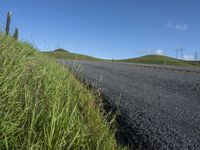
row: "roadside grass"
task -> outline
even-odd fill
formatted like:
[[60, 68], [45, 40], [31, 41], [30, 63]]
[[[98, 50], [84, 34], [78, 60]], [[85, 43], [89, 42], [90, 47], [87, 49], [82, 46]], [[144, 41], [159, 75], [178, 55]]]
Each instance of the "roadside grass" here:
[[95, 149], [106, 150], [123, 149], [117, 146], [114, 133], [115, 130], [114, 119], [108, 122], [103, 114], [103, 110], [101, 104], [97, 100], [97, 98], [72, 75], [68, 69], [63, 66], [56, 63], [56, 60], [45, 56], [38, 52], [29, 43], [18, 42], [12, 38], [6, 37], [0, 32], [0, 149], [30, 149], [55, 150], [64, 149], [68, 150], [75, 149]]
[[187, 63], [191, 64], [191, 65], [200, 67], [200, 61], [187, 61]]

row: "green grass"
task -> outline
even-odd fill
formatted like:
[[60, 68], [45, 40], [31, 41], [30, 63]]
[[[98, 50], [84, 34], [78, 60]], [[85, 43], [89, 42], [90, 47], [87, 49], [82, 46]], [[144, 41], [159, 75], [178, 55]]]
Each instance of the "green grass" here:
[[200, 61], [185, 61], [188, 63], [192, 65], [193, 66], [200, 66]]
[[27, 43], [18, 42], [13, 39], [14, 38], [6, 37], [0, 32], [0, 115], [0, 149], [30, 149], [55, 150], [64, 149], [68, 150], [75, 149], [94, 149], [107, 150], [120, 149], [117, 145], [114, 136], [114, 131], [113, 118], [111, 122], [107, 122], [103, 112], [101, 104], [97, 100], [97, 98], [78, 81], [75, 78], [68, 69], [61, 65], [58, 65], [54, 59], [44, 56]]

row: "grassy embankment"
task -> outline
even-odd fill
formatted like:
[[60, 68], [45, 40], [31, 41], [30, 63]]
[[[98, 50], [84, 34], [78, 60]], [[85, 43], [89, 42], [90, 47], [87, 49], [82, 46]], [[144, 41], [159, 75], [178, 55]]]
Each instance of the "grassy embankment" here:
[[102, 113], [102, 107], [100, 103], [98, 103], [96, 97], [79, 82], [74, 77], [67, 69], [62, 66], [57, 64], [54, 59], [44, 56], [36, 50], [26, 43], [18, 42], [12, 38], [6, 37], [0, 32], [0, 149], [46, 149], [50, 150], [65, 149], [95, 149], [108, 150], [117, 149], [116, 142], [114, 136], [114, 129], [111, 130], [112, 122], [108, 123]]
[[[140, 57], [136, 58], [124, 59], [117, 60], [113, 60], [114, 62], [118, 62], [135, 63], [153, 64], [155, 64], [164, 65], [164, 64], [168, 65], [183, 66], [200, 66], [200, 62], [190, 61], [186, 61], [173, 58], [165, 56], [157, 55], [147, 55], [145, 56]], [[51, 57], [53, 57], [59, 59], [64, 59], [79, 60], [96, 61], [105, 61], [109, 62], [113, 61], [111, 60], [106, 59], [108, 60], [93, 57], [81, 54], [71, 53], [68, 51], [61, 49], [57, 49], [57, 50], [46, 52], [42, 52], [45, 54]]]

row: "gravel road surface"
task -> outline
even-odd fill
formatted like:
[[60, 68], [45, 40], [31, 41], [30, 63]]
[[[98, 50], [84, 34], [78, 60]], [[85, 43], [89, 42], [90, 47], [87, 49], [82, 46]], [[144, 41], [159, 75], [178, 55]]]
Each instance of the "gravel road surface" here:
[[130, 145], [139, 144], [141, 149], [175, 150], [193, 150], [195, 149], [200, 150], [200, 72], [200, 68], [186, 69], [184, 72], [184, 67], [171, 67], [174, 69], [169, 69], [165, 67], [156, 67], [153, 65], [144, 65], [129, 64], [105, 62], [67, 61], [63, 61], [63, 63], [72, 69], [75, 73], [79, 75], [91, 85], [99, 88], [101, 93], [108, 103], [115, 107], [119, 108], [123, 115], [122, 124], [128, 127], [128, 131], [124, 132], [125, 143]]

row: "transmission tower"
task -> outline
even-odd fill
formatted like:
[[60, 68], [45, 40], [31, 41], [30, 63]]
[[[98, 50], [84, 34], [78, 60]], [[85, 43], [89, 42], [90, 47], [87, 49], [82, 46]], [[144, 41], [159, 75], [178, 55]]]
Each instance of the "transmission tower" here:
[[181, 48], [177, 48], [176, 51], [176, 58], [177, 60], [180, 54], [181, 58], [182, 60], [183, 58], [183, 51], [185, 50]]

